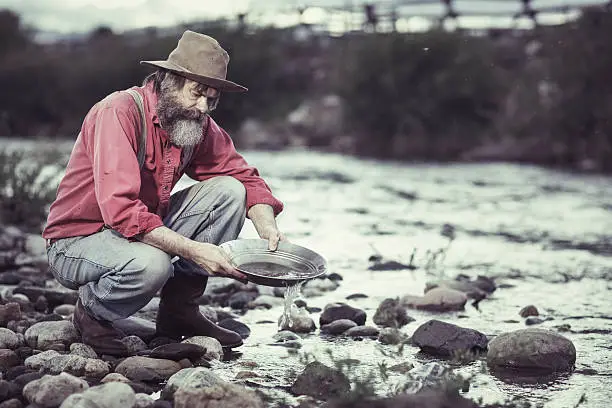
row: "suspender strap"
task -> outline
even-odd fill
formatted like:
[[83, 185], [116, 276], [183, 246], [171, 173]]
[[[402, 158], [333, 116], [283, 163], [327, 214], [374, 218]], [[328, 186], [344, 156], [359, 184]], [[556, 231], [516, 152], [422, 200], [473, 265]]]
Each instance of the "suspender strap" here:
[[132, 97], [135, 101], [139, 111], [141, 120], [141, 132], [138, 144], [137, 155], [138, 160], [139, 168], [142, 169], [144, 162], [146, 152], [147, 130], [146, 122], [146, 118], [144, 110], [144, 106], [142, 96], [136, 91], [132, 89], [128, 89], [127, 91]]

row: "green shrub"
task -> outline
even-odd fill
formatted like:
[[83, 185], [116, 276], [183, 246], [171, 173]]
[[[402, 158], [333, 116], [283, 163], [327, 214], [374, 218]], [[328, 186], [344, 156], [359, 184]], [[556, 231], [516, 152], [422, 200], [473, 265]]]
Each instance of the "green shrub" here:
[[455, 159], [460, 152], [479, 143], [484, 133], [488, 131], [506, 90], [505, 81], [501, 81], [501, 72], [494, 67], [495, 50], [489, 39], [473, 37], [464, 34], [433, 31], [423, 34], [381, 34], [352, 38], [342, 56], [339, 86], [340, 94], [349, 102], [346, 110], [347, 121], [358, 135], [357, 148], [360, 153], [383, 157], [431, 159]]

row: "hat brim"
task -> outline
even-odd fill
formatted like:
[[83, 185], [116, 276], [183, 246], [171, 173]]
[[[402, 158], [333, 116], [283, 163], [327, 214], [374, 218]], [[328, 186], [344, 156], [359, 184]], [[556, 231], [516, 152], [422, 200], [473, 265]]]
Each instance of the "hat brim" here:
[[180, 66], [168, 61], [139, 61], [143, 64], [163, 68], [194, 81], [200, 83], [210, 86], [222, 92], [247, 92], [248, 88], [230, 81], [223, 79], [211, 77], [195, 74]]

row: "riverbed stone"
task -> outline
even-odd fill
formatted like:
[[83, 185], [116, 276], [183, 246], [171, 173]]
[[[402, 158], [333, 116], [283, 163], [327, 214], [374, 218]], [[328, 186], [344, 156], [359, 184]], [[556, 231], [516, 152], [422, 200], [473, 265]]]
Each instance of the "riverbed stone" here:
[[293, 332], [287, 330], [283, 330], [278, 332], [274, 335], [271, 337], [277, 342], [283, 342], [297, 340], [301, 340], [301, 339], [298, 335]]
[[489, 349], [487, 355], [487, 362], [490, 367], [520, 370], [536, 370], [548, 372], [560, 372], [573, 370], [576, 359], [576, 350], [574, 345], [570, 340], [554, 331], [542, 329], [530, 328], [497, 335], [489, 344]]
[[127, 335], [133, 335], [138, 337], [144, 341], [147, 342], [151, 341], [155, 336], [156, 332], [156, 328], [155, 323], [145, 319], [135, 316], [131, 316], [127, 318], [115, 321], [113, 323], [114, 326], [125, 333]]
[[79, 336], [73, 324], [69, 321], [52, 321], [48, 322], [40, 322], [33, 325], [26, 330], [25, 335], [25, 339], [30, 347], [41, 350], [47, 350], [52, 344], [60, 343], [68, 345], [79, 340]]
[[174, 396], [174, 408], [181, 408], [205, 407], [210, 408], [235, 407], [248, 408], [264, 408], [265, 406], [260, 397], [253, 391], [244, 387], [235, 384], [223, 382], [212, 386], [195, 389], [191, 388], [177, 390]]
[[14, 332], [8, 329], [4, 328], [0, 328], [0, 348], [7, 349], [14, 349], [20, 346], [20, 341], [18, 335]]
[[261, 295], [249, 303], [249, 308], [255, 309], [257, 308], [270, 309], [274, 307], [282, 306], [284, 303], [284, 299], [275, 296], [269, 295]]
[[481, 300], [487, 297], [488, 293], [484, 291], [474, 284], [468, 280], [443, 280], [445, 281], [434, 282], [430, 282], [426, 283], [425, 293], [435, 288], [446, 288], [456, 290], [462, 292], [469, 298], [477, 300]]
[[241, 310], [246, 309], [248, 304], [252, 301], [257, 298], [258, 294], [257, 292], [248, 291], [248, 292], [243, 291], [232, 294], [228, 300], [228, 306], [233, 309]]
[[539, 316], [539, 312], [537, 308], [533, 305], [529, 305], [524, 307], [519, 311], [519, 315], [524, 318], [526, 318], [532, 316]]
[[292, 306], [290, 310], [290, 317], [288, 317], [284, 314], [280, 315], [278, 323], [281, 330], [287, 330], [291, 331], [295, 333], [309, 333], [317, 329], [314, 321], [306, 309]]
[[51, 358], [43, 363], [43, 368], [51, 374], [58, 374], [61, 372], [66, 372], [76, 376], [84, 376], [94, 378], [101, 378], [108, 374], [110, 370], [109, 364], [101, 360], [88, 358], [73, 354], [68, 354], [64, 355], [60, 354]]
[[321, 326], [328, 324], [336, 320], [347, 319], [354, 321], [357, 325], [361, 325], [365, 324], [367, 314], [362, 310], [343, 303], [332, 303], [325, 306], [319, 320]]
[[62, 316], [66, 317], [70, 316], [74, 314], [75, 306], [76, 305], [68, 304], [57, 305], [53, 310], [53, 312]]
[[415, 319], [409, 316], [408, 315], [405, 307], [401, 305], [399, 299], [387, 298], [379, 305], [373, 317], [373, 322], [377, 325], [383, 327], [393, 327], [400, 328], [415, 320]]
[[183, 359], [188, 359], [195, 362], [206, 354], [206, 349], [200, 345], [189, 343], [172, 343], [159, 346], [152, 350], [149, 357], [153, 358], [173, 360], [178, 362]]
[[486, 335], [475, 330], [436, 320], [431, 320], [419, 326], [412, 336], [412, 344], [421, 348], [422, 351], [433, 355], [444, 357], [451, 357], [459, 353], [467, 352], [474, 353], [480, 353], [486, 351], [488, 340]]
[[441, 312], [464, 310], [465, 304], [468, 298], [466, 294], [462, 292], [444, 287], [437, 287], [430, 290], [423, 296], [417, 296], [409, 295], [402, 297], [401, 304], [405, 306], [423, 310]]
[[81, 343], [72, 343], [70, 346], [70, 353], [72, 354], [81, 356], [86, 358], [90, 358], [97, 359], [98, 357], [97, 353], [93, 349], [93, 348], [88, 345]]
[[140, 337], [134, 335], [130, 335], [125, 337], [120, 340], [125, 346], [127, 350], [130, 355], [135, 355], [142, 351], [149, 349], [147, 345]]
[[44, 367], [47, 361], [48, 361], [55, 357], [60, 355], [60, 353], [54, 350], [48, 350], [43, 352], [33, 355], [25, 359], [24, 364], [27, 368], [38, 370]]
[[380, 330], [378, 328], [371, 326], [358, 326], [350, 328], [342, 334], [347, 337], [362, 338], [362, 337], [377, 338], [379, 334]]
[[126, 383], [130, 383], [129, 379], [123, 375], [115, 372], [114, 372], [107, 374], [107, 375], [99, 381], [102, 383], [113, 382], [113, 381]]
[[131, 380], [136, 381], [158, 383], [167, 379], [177, 372], [181, 370], [181, 366], [176, 361], [161, 359], [157, 359], [139, 356], [133, 356], [125, 359], [115, 368], [115, 372], [119, 373]]
[[147, 394], [142, 393], [138, 393], [136, 394], [135, 395], [135, 399], [134, 404], [131, 408], [151, 408], [155, 405], [155, 401], [152, 397]]
[[0, 403], [0, 408], [23, 408], [23, 404], [20, 399], [14, 398], [6, 400], [4, 402]]
[[0, 326], [5, 327], [9, 321], [17, 320], [21, 320], [21, 308], [19, 303], [11, 302], [0, 306]]
[[203, 336], [193, 336], [181, 342], [183, 343], [190, 344], [194, 344], [200, 346], [206, 350], [206, 352], [203, 357], [208, 360], [220, 360], [223, 355], [223, 349], [221, 343], [216, 339], [211, 337]]
[[51, 408], [58, 407], [70, 394], [79, 393], [89, 388], [88, 382], [67, 373], [61, 373], [58, 375], [45, 375], [41, 378], [30, 382], [24, 387], [23, 392], [24, 397], [31, 403], [35, 404], [40, 407], [47, 408]]
[[17, 354], [13, 351], [9, 349], [0, 349], [0, 372], [4, 373], [9, 369], [16, 366], [20, 364], [20, 360]]
[[339, 319], [341, 320], [336, 320], [328, 324], [324, 325], [320, 329], [322, 334], [339, 335], [345, 332], [349, 329], [358, 326], [353, 320], [345, 319]]
[[108, 383], [92, 387], [79, 394], [74, 394], [68, 397], [59, 408], [87, 408], [91, 407], [102, 408], [123, 408], [128, 407], [133, 408], [136, 398], [134, 390], [127, 384], [119, 382]]
[[166, 400], [172, 400], [176, 391], [179, 389], [197, 389], [214, 385], [224, 381], [214, 373], [211, 369], [203, 367], [196, 367], [194, 368], [187, 368], [179, 371], [170, 377], [161, 393], [161, 397]]
[[326, 400], [344, 395], [350, 391], [350, 382], [346, 375], [340, 371], [329, 367], [317, 361], [308, 364], [298, 376], [290, 389], [293, 394], [300, 395], [308, 395], [322, 400]]

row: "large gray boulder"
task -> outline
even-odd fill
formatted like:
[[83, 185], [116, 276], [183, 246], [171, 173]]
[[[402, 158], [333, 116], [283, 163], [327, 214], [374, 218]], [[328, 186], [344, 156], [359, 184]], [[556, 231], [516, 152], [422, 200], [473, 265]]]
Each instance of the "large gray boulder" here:
[[211, 386], [223, 382], [211, 369], [203, 367], [196, 367], [183, 369], [171, 376], [163, 390], [162, 389], [161, 397], [166, 400], [172, 400], [176, 391], [179, 389], [197, 389]]
[[489, 349], [487, 355], [487, 363], [492, 369], [501, 368], [519, 370], [533, 370], [549, 372], [558, 372], [569, 371], [573, 369], [576, 361], [576, 350], [574, 345], [570, 340], [555, 332], [542, 329], [529, 328], [502, 334], [494, 338], [489, 344]]

